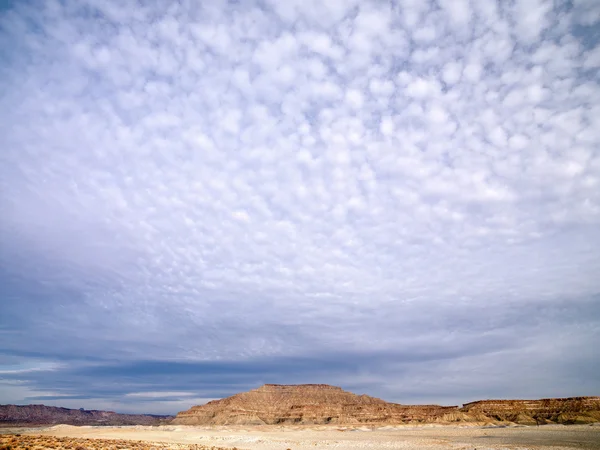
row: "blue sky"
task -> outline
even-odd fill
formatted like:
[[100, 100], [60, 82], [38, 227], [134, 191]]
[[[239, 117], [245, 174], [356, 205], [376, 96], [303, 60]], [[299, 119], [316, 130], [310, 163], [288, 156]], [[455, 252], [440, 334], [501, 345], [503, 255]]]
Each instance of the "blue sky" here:
[[600, 3], [596, 1], [375, 1], [339, 0], [126, 2], [107, 0], [2, 2], [0, 17], [0, 403], [31, 403], [166, 414], [267, 383], [328, 383], [402, 403], [458, 404], [476, 399], [584, 395], [600, 393], [600, 81]]

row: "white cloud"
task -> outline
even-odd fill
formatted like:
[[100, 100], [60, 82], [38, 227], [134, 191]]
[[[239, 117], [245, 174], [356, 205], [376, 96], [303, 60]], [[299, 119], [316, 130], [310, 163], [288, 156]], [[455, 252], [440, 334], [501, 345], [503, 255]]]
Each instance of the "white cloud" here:
[[472, 12], [469, 0], [439, 0], [440, 6], [448, 16], [452, 25], [460, 29], [465, 29], [468, 25], [471, 19]]
[[364, 102], [363, 94], [359, 91], [355, 89], [351, 89], [346, 92], [345, 98], [348, 105], [353, 109], [359, 109], [363, 106]]
[[457, 61], [452, 61], [445, 64], [443, 68], [442, 77], [443, 81], [448, 84], [452, 85], [458, 82], [461, 78], [462, 70], [460, 63]]
[[552, 2], [545, 0], [517, 0], [515, 3], [514, 17], [516, 24], [517, 37], [528, 44], [537, 40], [544, 29], [549, 25], [548, 16], [552, 9]]
[[463, 75], [468, 82], [474, 83], [478, 82], [482, 73], [482, 69], [480, 65], [476, 63], [469, 63], [464, 67], [463, 71]]
[[383, 117], [380, 124], [380, 129], [381, 133], [387, 136], [391, 136], [393, 134], [394, 130], [394, 126], [393, 119], [390, 117]]
[[406, 88], [406, 95], [413, 98], [418, 99], [422, 99], [427, 97], [436, 96], [439, 92], [440, 89], [438, 81], [429, 79], [421, 78], [415, 78], [410, 82]]
[[196, 396], [196, 394], [192, 392], [178, 391], [150, 391], [146, 392], [133, 392], [125, 394], [125, 397], [146, 398], [150, 398], [150, 399], [154, 398], [173, 397], [185, 397]]
[[23, 374], [23, 375], [34, 372], [39, 372], [54, 371], [58, 370], [64, 366], [63, 364], [59, 363], [51, 363], [43, 361], [38, 362], [30, 362], [26, 364], [10, 365], [0, 365], [0, 375], [16, 375]]

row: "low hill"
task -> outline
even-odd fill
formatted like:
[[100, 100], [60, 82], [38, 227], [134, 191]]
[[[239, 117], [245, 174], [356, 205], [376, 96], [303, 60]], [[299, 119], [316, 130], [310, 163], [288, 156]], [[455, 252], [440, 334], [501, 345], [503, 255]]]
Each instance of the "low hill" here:
[[482, 414], [495, 420], [512, 422], [529, 425], [551, 423], [574, 424], [583, 424], [600, 422], [600, 397], [572, 397], [570, 398], [555, 398], [535, 400], [486, 400], [473, 402], [463, 405], [461, 411], [472, 414]]
[[45, 425], [64, 424], [75, 425], [158, 425], [173, 418], [171, 416], [150, 415], [132, 414], [120, 414], [110, 411], [87, 410], [81, 409], [72, 409], [41, 405], [0, 405], [0, 426]]

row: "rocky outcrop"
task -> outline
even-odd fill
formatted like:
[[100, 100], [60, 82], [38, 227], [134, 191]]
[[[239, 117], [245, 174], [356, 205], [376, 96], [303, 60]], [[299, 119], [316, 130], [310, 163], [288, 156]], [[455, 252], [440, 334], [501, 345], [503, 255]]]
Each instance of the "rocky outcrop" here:
[[213, 401], [201, 406], [195, 406], [188, 410], [178, 414], [172, 423], [176, 424], [195, 425], [267, 424], [372, 424], [418, 422], [442, 420], [446, 414], [459, 414], [458, 407], [445, 407], [434, 405], [407, 406], [386, 402], [380, 399], [364, 395], [358, 395], [345, 391], [338, 387], [320, 384], [288, 385], [279, 385], [267, 384], [257, 389], [220, 400]]
[[279, 385], [267, 384], [257, 389], [191, 408], [178, 414], [172, 423], [186, 425], [215, 425], [306, 424], [328, 424], [351, 425], [358, 424], [447, 423], [468, 422], [481, 424], [504, 423], [511, 422], [530, 425], [549, 423], [583, 423], [600, 422], [600, 397], [586, 397], [534, 400], [489, 400], [467, 403], [463, 407], [430, 405], [401, 405], [365, 395], [356, 395], [334, 386], [309, 384], [301, 385]]
[[52, 425], [57, 424], [82, 425], [156, 425], [168, 423], [187, 425], [220, 425], [305, 424], [370, 425], [416, 423], [437, 423], [442, 424], [472, 422], [477, 424], [514, 423], [529, 425], [551, 423], [574, 424], [585, 424], [600, 421], [600, 397], [582, 397], [529, 400], [486, 400], [467, 403], [460, 408], [455, 406], [421, 405], [401, 405], [365, 395], [357, 395], [334, 386], [319, 384], [291, 385], [279, 385], [267, 384], [257, 389], [205, 404], [179, 413], [171, 422], [172, 416], [163, 416], [120, 414], [108, 411], [60, 408], [41, 405], [18, 406], [14, 405], [0, 405], [0, 426]]
[[530, 425], [550, 423], [577, 424], [600, 422], [600, 397], [573, 397], [569, 398], [557, 398], [534, 400], [484, 400], [464, 404], [460, 411], [472, 414], [482, 414], [494, 420], [512, 422]]
[[24, 406], [16, 405], [0, 405], [0, 425], [7, 426], [34, 425], [52, 425], [57, 424], [80, 425], [156, 425], [164, 423], [172, 418], [172, 416], [126, 414], [119, 414], [114, 412], [108, 411], [73, 409], [41, 405], [28, 405]]

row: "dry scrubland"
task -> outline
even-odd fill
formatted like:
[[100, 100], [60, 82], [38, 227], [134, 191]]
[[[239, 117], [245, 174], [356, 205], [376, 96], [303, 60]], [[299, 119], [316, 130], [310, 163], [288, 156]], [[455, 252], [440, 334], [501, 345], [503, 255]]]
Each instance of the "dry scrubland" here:
[[600, 425], [563, 425], [495, 427], [427, 425], [421, 426], [346, 427], [332, 426], [212, 426], [208, 427], [188, 426], [79, 427], [60, 425], [46, 428], [8, 429], [2, 431], [11, 435], [0, 435], [0, 450], [40, 450], [44, 449], [69, 450], [150, 450], [154, 449], [193, 450], [215, 449], [284, 450], [330, 449], [337, 450], [413, 449], [446, 450], [469, 450], [516, 449], [523, 450], [600, 449]]
[[175, 450], [227, 450], [222, 448], [213, 446], [209, 447], [196, 444], [187, 445], [183, 444], [159, 442], [148, 442], [141, 440], [111, 439], [100, 439], [65, 437], [60, 437], [44, 435], [24, 435], [16, 433], [12, 435], [0, 435], [0, 450], [44, 450], [48, 449], [61, 450]]

